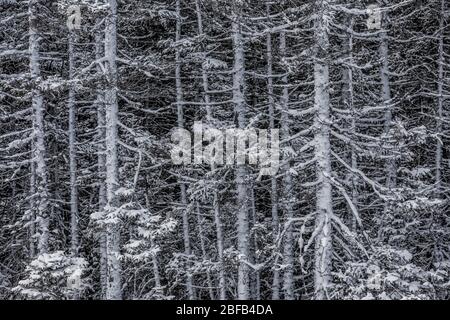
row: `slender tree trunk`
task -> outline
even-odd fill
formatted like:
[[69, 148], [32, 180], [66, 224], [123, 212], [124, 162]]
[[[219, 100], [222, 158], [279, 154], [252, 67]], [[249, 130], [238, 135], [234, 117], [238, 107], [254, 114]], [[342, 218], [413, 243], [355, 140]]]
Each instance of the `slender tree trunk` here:
[[[269, 110], [270, 129], [275, 129], [274, 100], [273, 77], [273, 64], [272, 41], [272, 34], [269, 32], [266, 39], [267, 61], [267, 78]], [[278, 198], [278, 184], [276, 176], [271, 176], [271, 209], [272, 223], [273, 245], [276, 246], [278, 237], [279, 227]], [[280, 296], [280, 275], [277, 266], [274, 266], [273, 272], [272, 289], [272, 300], [279, 300]], [[270, 2], [267, 5], [267, 16], [270, 16]]]
[[[175, 76], [176, 78], [176, 100], [177, 108], [178, 128], [184, 128], [183, 98], [181, 75], [181, 63], [180, 50], [176, 48], [175, 58], [176, 66]], [[187, 207], [188, 205], [186, 191], [186, 185], [181, 182], [180, 186], [182, 209], [183, 233], [185, 255], [189, 260], [191, 255], [191, 249], [189, 231], [189, 220]], [[176, 7], [177, 18], [176, 27], [176, 42], [181, 41], [181, 19], [180, 0], [176, 0]], [[193, 300], [195, 296], [192, 280], [192, 276], [189, 269], [187, 271], [186, 287], [187, 291], [188, 299]], [[189, 268], [190, 264], [189, 262], [187, 267]]]
[[[206, 106], [207, 116], [208, 123], [212, 121], [212, 112], [210, 104], [210, 96], [208, 92], [209, 90], [209, 83], [207, 71], [204, 64], [202, 62], [202, 80], [203, 92], [204, 102]], [[198, 35], [201, 36], [204, 34], [203, 29], [203, 23], [200, 4], [200, 0], [195, 0], [197, 17]], [[203, 58], [205, 59], [207, 58], [207, 54], [203, 45], [202, 44], [202, 48], [204, 56]]]
[[29, 0], [29, 43], [30, 65], [30, 73], [33, 80], [32, 98], [33, 120], [34, 137], [33, 146], [33, 155], [35, 166], [35, 180], [36, 190], [35, 201], [39, 235], [38, 246], [38, 251], [40, 255], [48, 252], [49, 240], [49, 228], [50, 218], [48, 202], [48, 176], [46, 162], [45, 128], [44, 121], [45, 107], [41, 90], [39, 88], [39, 81], [41, 80], [40, 63], [40, 48], [39, 44], [41, 37], [39, 36], [37, 27], [39, 19], [37, 15], [38, 8], [38, 1], [34, 0]]
[[[237, 236], [239, 257], [238, 276], [238, 300], [246, 300], [250, 298], [249, 281], [249, 268], [248, 264], [249, 254], [249, 240], [248, 199], [247, 172], [246, 165], [238, 164], [236, 170], [237, 200]], [[238, 125], [238, 129], [245, 129], [247, 124], [245, 108], [245, 102], [244, 89], [245, 81], [244, 77], [245, 73], [244, 58], [244, 46], [241, 32], [240, 19], [240, 15], [237, 11], [241, 9], [235, 9], [232, 18], [232, 32], [234, 56], [233, 93], [234, 111], [237, 117]], [[236, 1], [233, 5], [237, 6]]]
[[[68, 105], [69, 113], [69, 150], [70, 192], [71, 226], [71, 252], [75, 257], [78, 253], [78, 219], [79, 215], [78, 208], [78, 197], [77, 174], [76, 137], [76, 122], [75, 89], [75, 85], [71, 82], [69, 89]], [[69, 46], [68, 50], [69, 60], [69, 80], [73, 80], [74, 77], [75, 67], [74, 47], [75, 35], [72, 30], [69, 35]]]
[[[226, 297], [226, 290], [225, 269], [223, 255], [223, 243], [222, 226], [219, 202], [218, 195], [214, 190], [213, 199], [214, 216], [216, 229], [217, 247], [218, 253], [219, 275], [219, 283], [220, 299], [225, 301]], [[207, 116], [207, 120], [210, 125], [213, 118], [213, 113], [211, 109], [210, 102], [209, 87], [209, 83], [207, 71], [203, 63], [202, 65], [202, 80], [204, 101], [206, 105]], [[201, 9], [199, 0], [196, 0], [196, 6], [198, 29], [198, 33], [200, 36], [203, 35], [203, 27]], [[204, 53], [206, 58], [205, 48], [203, 48]], [[214, 167], [211, 169], [214, 170]]]
[[[155, 282], [155, 286], [159, 292], [160, 290], [162, 294], [163, 292], [161, 282], [161, 278], [158, 265], [158, 260], [156, 256], [152, 256], [152, 268], [154, 276]], [[151, 247], [153, 247], [155, 246], [153, 238], [151, 238], [150, 240], [151, 244], [150, 242]]]
[[[350, 141], [350, 157], [351, 167], [353, 171], [351, 174], [351, 187], [352, 203], [357, 207], [358, 197], [357, 185], [358, 181], [357, 176], [354, 172], [357, 170], [358, 163], [357, 162], [357, 157], [355, 141], [356, 137], [356, 119], [357, 115], [355, 111], [354, 100], [353, 72], [352, 65], [354, 64], [353, 51], [353, 35], [349, 33], [346, 40], [345, 49], [347, 53], [347, 66], [344, 66], [343, 75], [344, 88], [343, 93], [343, 101], [344, 107], [350, 111], [351, 118], [350, 129], [351, 140]], [[353, 215], [350, 213], [352, 225], [352, 230], [356, 232], [356, 220]], [[348, 25], [348, 30], [353, 30], [353, 18], [349, 18]], [[351, 209], [349, 206], [349, 213]]]
[[[105, 92], [106, 126], [105, 136], [106, 144], [106, 185], [107, 209], [113, 210], [119, 206], [119, 201], [116, 192], [119, 184], [118, 157], [118, 130], [117, 67], [116, 63], [117, 55], [117, 0], [109, 0], [109, 10], [105, 30], [105, 54], [108, 65], [108, 81], [107, 88]], [[122, 290], [121, 267], [119, 258], [120, 252], [120, 224], [118, 222], [107, 224], [107, 241], [106, 245], [107, 253], [107, 283], [106, 298], [110, 300], [118, 300], [122, 299]]]
[[[294, 217], [292, 197], [294, 197], [293, 192], [293, 180], [290, 171], [291, 167], [289, 158], [283, 159], [284, 164], [282, 168], [283, 173], [282, 192], [283, 193], [282, 202], [284, 212], [285, 222], [289, 224], [284, 236], [283, 247], [283, 263], [284, 267], [283, 280], [283, 292], [285, 300], [294, 300], [294, 294], [293, 267], [294, 262], [293, 255], [293, 231], [290, 222]], [[290, 136], [290, 121], [288, 111], [289, 96], [288, 87], [288, 79], [287, 75], [283, 75], [281, 82], [283, 87], [280, 104], [282, 109], [281, 118], [281, 134], [282, 140], [288, 139]], [[280, 39], [279, 50], [282, 58], [286, 57], [286, 36], [284, 31], [280, 33]]]
[[[151, 259], [152, 261], [152, 268], [154, 275], [155, 283], [155, 287], [156, 287], [158, 291], [162, 291], [161, 280], [159, 269], [158, 259], [156, 255], [152, 255]], [[146, 201], [146, 207], [148, 208], [150, 207], [150, 203], [148, 198], [148, 194], [147, 192], [145, 197]], [[150, 239], [150, 244], [153, 249], [155, 245], [154, 240], [151, 236]]]
[[224, 300], [227, 299], [226, 292], [225, 265], [224, 262], [224, 255], [223, 253], [224, 249], [223, 238], [222, 225], [220, 213], [219, 201], [218, 196], [216, 191], [213, 197], [214, 216], [216, 228], [217, 248], [218, 252], [219, 274], [219, 284], [220, 300]]
[[[252, 275], [251, 282], [251, 287], [250, 285], [253, 300], [260, 300], [261, 296], [261, 273], [259, 270], [255, 270]], [[255, 202], [254, 191], [253, 187], [249, 189], [250, 195], [250, 213], [251, 227], [254, 228], [258, 221], [257, 219], [257, 215]], [[258, 245], [257, 240], [255, 232], [252, 238], [250, 259], [253, 265], [258, 265], [258, 259], [257, 255], [258, 249]], [[256, 228], [255, 231], [256, 233]]]
[[331, 171], [330, 119], [329, 74], [329, 68], [327, 60], [329, 43], [326, 18], [329, 14], [329, 2], [324, 0], [322, 1], [317, 1], [317, 17], [315, 21], [315, 29], [316, 51], [314, 67], [315, 99], [315, 106], [317, 110], [315, 121], [315, 156], [317, 160], [316, 166], [317, 174], [316, 209], [316, 217], [315, 226], [317, 234], [315, 241], [315, 266], [314, 273], [315, 299], [321, 300], [329, 298], [327, 290], [330, 285], [331, 278], [332, 240], [332, 233], [331, 218], [333, 214], [332, 203], [332, 190], [330, 181]]
[[[388, 190], [395, 188], [396, 182], [396, 166], [394, 157], [395, 155], [394, 140], [391, 136], [392, 118], [392, 113], [391, 106], [392, 102], [390, 81], [389, 76], [389, 45], [386, 31], [382, 31], [380, 35], [380, 42], [379, 53], [382, 63], [380, 71], [380, 78], [382, 87], [381, 92], [382, 103], [386, 108], [384, 116], [384, 131], [385, 137], [388, 141], [387, 145], [388, 149], [386, 153], [385, 172], [386, 170], [386, 180], [385, 185]], [[387, 201], [384, 206], [384, 211], [381, 218], [381, 225], [378, 234], [378, 240], [383, 242], [386, 220], [386, 215], [390, 209], [390, 205]], [[388, 18], [387, 13], [382, 13], [382, 26], [383, 30], [387, 28], [388, 24]]]
[[436, 168], [435, 177], [436, 189], [438, 193], [440, 193], [442, 170], [443, 146], [441, 139], [442, 139], [443, 127], [443, 112], [444, 90], [443, 91], [444, 83], [444, 65], [445, 61], [444, 52], [444, 30], [445, 8], [445, 0], [441, 0], [441, 14], [439, 22], [439, 42], [438, 73], [438, 98], [437, 115], [436, 132], [440, 139], [438, 139], [436, 146]]
[[[106, 130], [105, 103], [104, 96], [104, 92], [100, 85], [98, 86], [96, 95], [97, 95], [96, 101], [97, 111], [97, 137], [98, 141], [97, 148], [97, 159], [99, 180], [98, 181], [99, 185], [98, 196], [98, 208], [99, 212], [104, 212], [107, 204], [106, 187], [106, 152], [105, 148]], [[101, 294], [102, 298], [106, 298], [107, 278], [107, 252], [106, 243], [107, 243], [105, 227], [102, 224], [99, 234], [100, 275]], [[96, 47], [96, 60], [100, 59], [104, 56], [103, 37], [101, 30], [97, 30], [95, 35]], [[101, 67], [97, 64], [97, 71], [100, 75], [102, 72]], [[96, 24], [100, 25], [100, 19], [96, 19]]]
[[[202, 253], [203, 261], [207, 261], [208, 257], [205, 244], [204, 235], [203, 229], [204, 219], [202, 219], [200, 209], [198, 201], [196, 204], [197, 216], [197, 220], [200, 244], [201, 249]], [[207, 269], [206, 274], [209, 295], [211, 300], [214, 300], [214, 294], [212, 281], [210, 271], [208, 270]]]
[[[36, 206], [35, 202], [36, 188], [36, 181], [35, 162], [33, 161], [31, 162], [30, 185], [30, 226], [29, 235], [30, 233], [29, 244], [30, 251], [29, 258], [32, 259], [36, 256], [36, 246], [35, 242], [36, 226]], [[32, 151], [34, 148], [34, 143], [32, 143]]]
[[[382, 93], [381, 91], [382, 101], [383, 104], [386, 108], [384, 118], [384, 130], [386, 135], [389, 140], [393, 140], [389, 137], [392, 123], [392, 111], [389, 105], [392, 104], [391, 97], [391, 89], [389, 77], [389, 54], [387, 32], [384, 30], [381, 34], [381, 41], [379, 50], [382, 63], [380, 73], [380, 77], [382, 85]], [[388, 152], [388, 157], [386, 167], [387, 176], [386, 177], [386, 186], [389, 190], [395, 187], [396, 181], [396, 174], [395, 161], [393, 157], [395, 156], [393, 149]], [[388, 24], [388, 18], [386, 13], [383, 13], [383, 19], [382, 17], [383, 24], [382, 28], [386, 28]], [[392, 148], [391, 144], [389, 142], [389, 147]]]

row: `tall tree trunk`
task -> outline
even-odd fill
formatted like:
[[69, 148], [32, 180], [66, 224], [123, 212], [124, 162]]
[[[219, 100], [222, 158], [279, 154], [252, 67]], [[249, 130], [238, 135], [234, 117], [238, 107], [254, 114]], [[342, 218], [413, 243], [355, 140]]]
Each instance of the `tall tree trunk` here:
[[[272, 34], [268, 31], [266, 40], [267, 60], [267, 85], [268, 95], [270, 128], [275, 130], [274, 100], [273, 77], [273, 64], [272, 41]], [[278, 200], [278, 183], [275, 175], [271, 177], [271, 209], [272, 223], [273, 245], [276, 246], [278, 237], [279, 225]], [[272, 300], [279, 300], [280, 296], [279, 289], [280, 291], [280, 275], [277, 266], [274, 266], [273, 272], [272, 289]], [[270, 3], [267, 3], [267, 16], [270, 17]]]
[[[384, 116], [384, 132], [387, 143], [386, 161], [385, 164], [386, 180], [385, 185], [388, 190], [395, 188], [396, 182], [396, 165], [394, 157], [395, 155], [394, 140], [391, 136], [392, 118], [392, 112], [391, 107], [392, 103], [391, 88], [389, 76], [389, 47], [386, 29], [388, 25], [388, 17], [387, 13], [382, 13], [382, 28], [383, 30], [380, 35], [380, 42], [379, 53], [382, 63], [380, 71], [381, 89], [381, 93], [382, 103], [386, 109]], [[386, 228], [386, 222], [387, 214], [390, 209], [390, 205], [387, 201], [384, 206], [384, 210], [381, 219], [381, 225], [378, 232], [378, 240], [383, 242], [384, 236], [384, 232]]]
[[[343, 70], [343, 80], [344, 84], [343, 93], [343, 104], [346, 109], [349, 110], [351, 116], [350, 125], [350, 133], [351, 137], [350, 142], [350, 159], [352, 171], [351, 176], [351, 187], [352, 203], [357, 207], [358, 195], [357, 185], [358, 181], [357, 176], [354, 172], [356, 172], [358, 164], [357, 161], [357, 157], [355, 141], [356, 137], [356, 121], [357, 113], [355, 112], [354, 99], [353, 72], [352, 67], [354, 63], [353, 52], [353, 36], [351, 32], [353, 31], [353, 19], [352, 17], [348, 19], [348, 28], [350, 31], [347, 37], [344, 50], [347, 54], [347, 64]], [[350, 206], [348, 209], [350, 213], [352, 225], [352, 230], [356, 232], [356, 220], [351, 211]]]
[[[249, 243], [248, 196], [247, 167], [243, 164], [237, 164], [236, 172], [237, 198], [237, 235], [239, 259], [238, 274], [238, 300], [246, 300], [250, 298], [249, 281], [249, 268], [248, 264], [249, 252]], [[239, 129], [245, 129], [247, 123], [244, 90], [245, 81], [244, 77], [245, 73], [244, 56], [244, 46], [241, 31], [239, 5], [236, 1], [232, 4], [235, 6], [232, 18], [232, 34], [234, 55], [233, 94], [234, 111], [237, 118]]]
[[[381, 40], [379, 50], [382, 63], [380, 72], [380, 76], [382, 87], [381, 95], [383, 104], [386, 108], [384, 116], [384, 129], [387, 139], [392, 140], [389, 136], [392, 124], [392, 111], [389, 105], [392, 104], [391, 98], [391, 89], [389, 77], [389, 54], [387, 33], [385, 30], [381, 32]], [[388, 156], [386, 166], [386, 186], [389, 190], [395, 187], [396, 181], [396, 172], [394, 156], [395, 156], [393, 148], [387, 154]], [[383, 23], [382, 28], [386, 28], [388, 25], [388, 20], [387, 13], [382, 13], [382, 20]], [[391, 142], [388, 147], [392, 148]]]
[[48, 252], [49, 240], [49, 230], [50, 216], [48, 202], [48, 176], [46, 162], [45, 128], [44, 119], [45, 107], [42, 94], [39, 83], [41, 79], [40, 64], [40, 47], [39, 43], [41, 39], [38, 33], [38, 18], [37, 14], [38, 8], [38, 1], [34, 0], [29, 0], [29, 43], [30, 65], [30, 72], [33, 82], [32, 99], [34, 139], [33, 144], [33, 155], [35, 166], [35, 180], [36, 190], [35, 201], [39, 235], [38, 246], [38, 253], [43, 254]]
[[332, 203], [332, 190], [330, 181], [331, 171], [330, 119], [329, 74], [329, 68], [327, 60], [329, 45], [327, 19], [330, 13], [329, 2], [325, 0], [317, 1], [317, 17], [315, 21], [315, 30], [316, 52], [314, 65], [315, 105], [317, 112], [315, 120], [315, 151], [317, 176], [316, 207], [316, 217], [315, 226], [317, 234], [315, 241], [315, 266], [314, 273], [315, 299], [323, 300], [328, 298], [327, 290], [330, 284], [331, 278], [332, 240], [332, 231], [331, 218], [333, 214]]
[[444, 83], [444, 65], [445, 61], [444, 52], [444, 31], [445, 9], [445, 0], [441, 0], [441, 6], [440, 10], [441, 14], [439, 22], [439, 42], [438, 73], [438, 98], [437, 115], [436, 132], [439, 138], [436, 145], [436, 166], [435, 177], [436, 189], [439, 195], [440, 192], [442, 171], [443, 146], [442, 142], [443, 124], [443, 119]]
[[[105, 148], [106, 128], [105, 107], [104, 92], [100, 85], [98, 85], [96, 94], [97, 118], [97, 137], [98, 141], [97, 148], [98, 182], [99, 186], [98, 193], [98, 208], [99, 212], [104, 212], [107, 204], [106, 187], [106, 152]], [[106, 298], [107, 278], [107, 252], [106, 243], [107, 243], [105, 226], [101, 225], [99, 233], [100, 274], [100, 278], [101, 294], [102, 298]], [[96, 55], [95, 57], [98, 62], [104, 55], [103, 38], [102, 32], [100, 30], [96, 30], [95, 38], [96, 46], [95, 50]], [[100, 75], [102, 72], [100, 65], [97, 65], [97, 71]], [[96, 25], [100, 27], [100, 19], [96, 19]]]
[[[216, 191], [214, 191], [213, 196], [213, 206], [216, 231], [219, 271], [219, 284], [220, 300], [226, 300], [225, 275], [225, 269], [223, 255], [223, 246], [222, 223], [221, 219], [218, 195]], [[210, 125], [213, 119], [213, 113], [210, 105], [209, 84], [207, 71], [204, 64], [202, 62], [202, 81], [204, 101], [206, 105], [207, 116], [207, 120]], [[200, 0], [196, 0], [196, 7], [198, 28], [198, 32], [199, 36], [203, 36], [203, 23], [200, 4]], [[204, 47], [203, 48], [204, 57], [206, 60], [206, 51]], [[214, 165], [211, 169], [214, 170]]]
[[[181, 60], [179, 48], [177, 46], [175, 55], [176, 71], [175, 69], [176, 87], [176, 96], [177, 112], [178, 128], [184, 128], [183, 94], [182, 90], [181, 73]], [[186, 185], [181, 181], [180, 187], [182, 210], [183, 231], [184, 249], [187, 259], [190, 259], [191, 253], [191, 249], [189, 231], [188, 202], [186, 192]], [[177, 18], [176, 27], [176, 42], [181, 41], [181, 25], [182, 21], [180, 5], [180, 0], [176, 0], [176, 7]], [[192, 280], [192, 276], [189, 269], [187, 271], [186, 287], [187, 291], [188, 299], [193, 300], [195, 296]], [[190, 268], [190, 262], [186, 265]]]
[[[77, 174], [76, 137], [76, 122], [75, 89], [75, 85], [71, 81], [69, 89], [68, 103], [69, 115], [69, 150], [70, 192], [71, 236], [71, 252], [75, 257], [78, 253], [78, 220], [79, 216], [78, 207], [78, 197]], [[69, 80], [73, 81], [75, 69], [75, 58], [74, 47], [75, 35], [72, 30], [69, 35], [69, 46], [68, 50], [69, 60]]]
[[[107, 88], [105, 92], [106, 124], [105, 136], [106, 144], [106, 184], [107, 206], [108, 212], [119, 207], [119, 200], [116, 194], [119, 185], [118, 156], [118, 125], [117, 72], [117, 0], [109, 0], [109, 10], [105, 28], [105, 54], [108, 65], [108, 81]], [[122, 290], [121, 267], [119, 258], [120, 252], [120, 223], [107, 223], [106, 250], [107, 248], [107, 279], [106, 298], [112, 300], [118, 300], [122, 299]]]
[[[282, 169], [284, 174], [282, 186], [283, 194], [283, 201], [282, 199], [285, 219], [285, 223], [289, 224], [284, 236], [283, 257], [283, 264], [285, 267], [283, 275], [283, 289], [284, 299], [293, 301], [294, 297], [293, 286], [294, 288], [293, 275], [293, 266], [294, 262], [293, 255], [293, 231], [289, 220], [294, 219], [292, 198], [293, 196], [293, 183], [292, 176], [290, 172], [290, 158], [285, 159], [283, 159], [284, 164]], [[289, 98], [288, 85], [288, 78], [286, 74], [282, 78], [282, 85], [281, 106], [282, 110], [281, 119], [281, 132], [282, 140], [288, 139], [290, 136], [290, 127], [288, 109]], [[282, 58], [286, 57], [286, 36], [284, 31], [280, 33], [280, 42], [279, 46], [280, 54]]]

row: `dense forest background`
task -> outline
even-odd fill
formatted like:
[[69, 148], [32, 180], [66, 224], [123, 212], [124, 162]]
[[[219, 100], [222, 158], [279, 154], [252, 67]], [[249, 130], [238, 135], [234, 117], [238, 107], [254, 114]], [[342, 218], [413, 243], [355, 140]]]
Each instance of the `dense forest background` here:
[[[0, 0], [0, 299], [449, 299], [450, 278], [450, 131], [449, 98], [450, 74], [450, 9], [446, 0], [307, 0], [158, 0], [60, 0]], [[191, 129], [195, 120], [217, 129], [241, 128], [280, 129], [281, 165], [277, 175], [260, 177], [258, 168], [250, 165], [173, 165], [170, 154], [173, 128]], [[81, 28], [68, 25], [70, 9], [74, 4], [81, 9]], [[379, 27], [367, 21], [381, 18]]]

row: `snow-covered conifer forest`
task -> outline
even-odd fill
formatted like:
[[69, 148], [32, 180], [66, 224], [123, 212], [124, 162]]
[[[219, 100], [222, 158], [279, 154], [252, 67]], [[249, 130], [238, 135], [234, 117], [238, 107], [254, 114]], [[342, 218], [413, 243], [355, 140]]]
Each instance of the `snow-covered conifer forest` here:
[[[448, 0], [85, 0], [0, 0], [0, 299], [230, 299], [292, 300], [327, 299], [449, 299], [450, 280], [450, 5]], [[195, 121], [208, 127], [223, 130], [234, 128], [280, 129], [280, 164], [276, 175], [260, 175], [259, 168], [251, 165], [211, 165], [193, 161], [189, 166], [172, 163], [173, 128], [192, 130]]]

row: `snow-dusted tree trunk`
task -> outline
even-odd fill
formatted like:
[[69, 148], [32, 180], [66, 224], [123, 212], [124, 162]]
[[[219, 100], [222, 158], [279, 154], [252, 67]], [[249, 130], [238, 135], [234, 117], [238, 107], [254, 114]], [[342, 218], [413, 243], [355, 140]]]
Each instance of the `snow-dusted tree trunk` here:
[[[153, 273], [154, 274], [155, 286], [158, 290], [162, 290], [161, 281], [161, 277], [159, 269], [158, 259], [156, 254], [152, 254], [151, 260]], [[147, 193], [145, 197], [146, 201], [146, 207], [149, 208], [150, 206], [149, 198]], [[150, 244], [153, 249], [155, 247], [155, 243], [153, 237], [150, 237]]]
[[[96, 95], [97, 119], [97, 166], [98, 166], [97, 170], [99, 178], [98, 181], [99, 186], [98, 193], [98, 211], [103, 212], [107, 204], [106, 189], [106, 181], [105, 177], [106, 171], [106, 154], [105, 147], [106, 127], [105, 110], [104, 91], [100, 84], [98, 85]], [[106, 231], [103, 225], [102, 225], [98, 235], [99, 241], [100, 267], [100, 277], [101, 295], [104, 299], [106, 297], [107, 277], [107, 268]], [[95, 37], [95, 41], [96, 45], [95, 50], [95, 59], [98, 61], [104, 57], [103, 35], [100, 30], [96, 30]], [[96, 73], [102, 74], [102, 70], [101, 66], [97, 63]], [[100, 21], [99, 17], [96, 21], [96, 25], [100, 28]]]
[[[380, 71], [380, 76], [382, 87], [381, 97], [383, 104], [386, 108], [384, 116], [384, 130], [388, 139], [391, 140], [389, 137], [392, 123], [392, 115], [391, 86], [389, 76], [389, 53], [387, 33], [384, 29], [380, 35], [380, 44], [379, 51], [382, 64]], [[393, 149], [390, 149], [387, 154], [386, 173], [386, 187], [389, 189], [395, 187], [396, 181], [396, 170]], [[382, 28], [386, 28], [388, 24], [388, 20], [387, 13], [382, 13]], [[391, 143], [388, 148], [392, 148]]]
[[[347, 110], [349, 110], [351, 116], [349, 132], [352, 138], [350, 140], [350, 159], [352, 171], [351, 176], [351, 187], [352, 203], [357, 205], [358, 197], [357, 183], [358, 183], [357, 175], [355, 173], [358, 165], [355, 141], [356, 129], [356, 119], [357, 115], [355, 111], [354, 100], [353, 66], [354, 65], [353, 48], [353, 18], [349, 18], [347, 27], [350, 31], [347, 37], [346, 42], [344, 45], [344, 49], [347, 54], [346, 64], [343, 70], [343, 103]], [[352, 222], [352, 230], [356, 231], [356, 220], [351, 212], [351, 207], [349, 210]]]
[[[270, 128], [275, 130], [274, 99], [273, 74], [273, 63], [272, 40], [272, 35], [269, 31], [266, 38], [267, 62], [267, 88], [268, 92], [269, 114]], [[271, 176], [271, 210], [272, 222], [273, 244], [277, 245], [279, 226], [278, 199], [278, 184], [276, 176]], [[280, 297], [280, 275], [278, 270], [278, 266], [274, 266], [273, 272], [272, 289], [272, 299], [277, 301]], [[270, 16], [270, 2], [267, 5], [267, 16]]]
[[217, 192], [215, 192], [213, 198], [214, 217], [216, 228], [216, 236], [218, 256], [219, 270], [219, 294], [220, 300], [226, 300], [226, 281], [225, 276], [224, 251], [222, 223], [220, 213], [219, 201], [218, 197]]
[[29, 43], [30, 65], [30, 74], [33, 81], [32, 98], [33, 120], [33, 151], [32, 151], [35, 173], [35, 196], [36, 216], [38, 224], [38, 232], [39, 236], [38, 243], [38, 254], [47, 253], [49, 242], [49, 228], [50, 218], [48, 202], [48, 176], [46, 162], [45, 128], [44, 121], [45, 106], [42, 92], [40, 88], [40, 79], [41, 81], [39, 43], [41, 38], [38, 32], [38, 18], [37, 13], [38, 1], [34, 0], [29, 0]]
[[[253, 271], [251, 280], [250, 293], [252, 294], [251, 299], [256, 300], [261, 300], [261, 273], [259, 269]], [[249, 191], [250, 195], [250, 214], [251, 228], [254, 228], [258, 221], [257, 218], [257, 213], [256, 209], [254, 191], [252, 186]], [[252, 238], [250, 258], [253, 265], [258, 265], [259, 263], [257, 253], [259, 251], [257, 238], [255, 233]]]
[[[176, 49], [175, 56], [176, 70], [175, 68], [176, 91], [177, 119], [179, 128], [184, 128], [183, 95], [181, 77], [181, 58], [178, 46]], [[188, 204], [186, 192], [186, 185], [181, 182], [180, 187], [182, 210], [183, 231], [184, 249], [186, 257], [190, 260], [191, 248], [189, 232], [189, 227]], [[177, 16], [175, 41], [178, 43], [181, 39], [181, 26], [182, 20], [180, 6], [180, 0], [176, 0], [176, 10]], [[193, 300], [195, 296], [192, 279], [189, 269], [187, 273], [186, 286], [188, 299]]]
[[[202, 77], [203, 95], [207, 113], [207, 120], [210, 121], [212, 120], [212, 112], [210, 104], [209, 85], [207, 70], [204, 63], [202, 63]], [[203, 36], [204, 32], [203, 31], [203, 22], [201, 8], [200, 4], [200, 0], [195, 0], [197, 18], [198, 34], [199, 36]], [[203, 58], [206, 60], [207, 56], [206, 47], [202, 46], [203, 54]]]
[[314, 102], [317, 113], [315, 119], [315, 151], [317, 178], [315, 231], [316, 235], [315, 244], [315, 260], [314, 275], [315, 299], [323, 300], [328, 298], [327, 290], [330, 284], [330, 279], [332, 252], [332, 230], [331, 219], [333, 214], [332, 203], [332, 190], [329, 178], [331, 177], [331, 163], [330, 156], [331, 152], [330, 137], [330, 103], [329, 88], [330, 84], [329, 75], [329, 66], [327, 60], [329, 44], [328, 33], [328, 21], [330, 13], [329, 1], [323, 0], [316, 1], [315, 38], [315, 46], [314, 79], [315, 95]]
[[[36, 180], [35, 163], [33, 160], [30, 165], [30, 193], [31, 195], [29, 203], [30, 207], [30, 215], [29, 244], [30, 252], [29, 256], [32, 260], [35, 257], [36, 253], [35, 235], [36, 231], [36, 222], [35, 224], [36, 216], [36, 208], [35, 201], [34, 197], [36, 193]], [[34, 147], [32, 142], [32, 151]]]
[[[105, 131], [106, 159], [106, 182], [107, 210], [108, 213], [115, 210], [119, 207], [118, 197], [116, 193], [119, 184], [118, 143], [118, 125], [117, 74], [117, 0], [109, 0], [108, 15], [105, 22], [105, 54], [108, 70], [107, 74], [108, 82], [104, 97], [106, 113], [105, 120], [106, 127]], [[107, 255], [107, 279], [106, 298], [113, 300], [122, 300], [121, 267], [119, 258], [120, 252], [120, 225], [118, 221], [107, 224], [107, 241], [106, 245]]]
[[[284, 271], [283, 276], [283, 289], [284, 299], [289, 300], [294, 299], [294, 295], [293, 266], [294, 262], [293, 255], [293, 232], [290, 220], [294, 218], [293, 209], [293, 204], [292, 200], [293, 196], [293, 183], [292, 176], [290, 172], [290, 163], [287, 154], [285, 159], [283, 159], [284, 164], [282, 168], [283, 172], [283, 181], [282, 185], [284, 217], [285, 223], [289, 224], [284, 235], [283, 258]], [[290, 129], [288, 109], [289, 98], [288, 85], [288, 79], [286, 73], [281, 80], [283, 86], [280, 104], [282, 109], [281, 120], [281, 139], [286, 141], [290, 136]], [[286, 35], [284, 31], [280, 33], [280, 43], [279, 45], [280, 55], [283, 59], [286, 55]]]
[[438, 136], [436, 147], [436, 164], [435, 178], [436, 188], [440, 193], [442, 171], [443, 149], [442, 137], [443, 129], [443, 116], [444, 88], [444, 65], [445, 61], [444, 44], [444, 39], [445, 7], [445, 0], [441, 0], [441, 13], [439, 21], [439, 30], [438, 65], [438, 97], [437, 114], [436, 133]]
[[[208, 257], [205, 242], [203, 227], [205, 220], [202, 218], [199, 204], [197, 201], [196, 203], [197, 222], [198, 228], [198, 234], [200, 242], [200, 246], [202, 253], [203, 261], [207, 261]], [[209, 295], [211, 300], [214, 300], [214, 289], [210, 272], [208, 268], [208, 270], [206, 270], [206, 274], [208, 289]]]
[[[238, 299], [243, 300], [249, 299], [249, 268], [248, 264], [249, 252], [249, 232], [248, 209], [249, 211], [248, 199], [247, 172], [246, 165], [238, 164], [236, 170], [235, 177], [237, 188], [237, 237], [239, 258], [238, 275], [238, 282], [237, 286], [238, 292]], [[244, 89], [245, 83], [244, 45], [241, 31], [239, 5], [236, 0], [233, 2], [234, 9], [232, 16], [232, 33], [234, 57], [233, 84], [233, 95], [234, 111], [237, 118], [237, 124], [239, 129], [245, 129], [247, 125]]]
[[[78, 251], [78, 218], [79, 214], [78, 209], [78, 197], [77, 174], [77, 164], [76, 145], [77, 141], [76, 136], [76, 121], [75, 90], [75, 86], [73, 82], [71, 82], [69, 88], [68, 100], [69, 120], [69, 154], [70, 188], [70, 193], [71, 237], [71, 251], [73, 255], [77, 255]], [[69, 80], [73, 81], [75, 69], [75, 58], [74, 47], [75, 35], [72, 30], [69, 34], [68, 54], [69, 58]]]
[[[222, 224], [220, 212], [219, 201], [217, 192], [214, 192], [213, 197], [213, 203], [214, 217], [216, 228], [217, 247], [218, 253], [219, 275], [219, 294], [221, 300], [225, 300], [226, 296], [225, 269], [223, 255], [223, 245]], [[210, 106], [209, 83], [207, 70], [204, 63], [202, 63], [202, 82], [203, 90], [204, 102], [206, 106], [207, 115], [207, 119], [208, 123], [211, 123], [213, 118], [213, 113]], [[202, 14], [200, 4], [200, 0], [196, 0], [196, 8], [197, 16], [198, 32], [199, 36], [203, 36], [203, 25]], [[207, 56], [206, 50], [204, 47], [203, 50], [204, 57], [206, 60]]]

